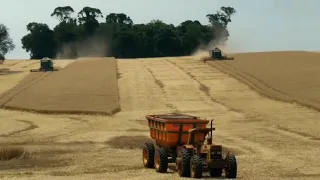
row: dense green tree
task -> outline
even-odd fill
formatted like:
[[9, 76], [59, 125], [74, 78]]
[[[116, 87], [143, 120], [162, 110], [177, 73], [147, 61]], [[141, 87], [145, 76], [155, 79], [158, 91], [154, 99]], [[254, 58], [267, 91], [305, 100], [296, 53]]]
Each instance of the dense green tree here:
[[30, 33], [28, 34], [22, 38], [22, 44], [24, 49], [28, 52], [30, 52], [30, 57], [33, 59], [39, 59], [45, 57], [53, 57], [55, 56], [56, 44], [54, 41], [54, 34], [52, 30], [45, 24], [33, 22], [32, 22], [27, 25], [27, 29]]
[[86, 6], [78, 13], [78, 20], [80, 24], [81, 28], [85, 29], [84, 30], [84, 36], [88, 36], [93, 35], [93, 34], [97, 29], [99, 26], [99, 22], [96, 18], [103, 17], [102, 13], [99, 9]]
[[218, 26], [228, 27], [227, 26], [230, 21], [231, 23], [231, 16], [236, 13], [236, 10], [234, 8], [230, 7], [226, 7], [222, 6], [220, 9], [220, 11], [218, 11], [214, 14], [208, 14], [207, 17], [208, 18], [210, 23], [213, 27]]
[[[233, 7], [222, 7], [214, 14], [207, 14], [208, 24], [202, 24], [198, 21], [187, 20], [176, 26], [162, 22], [161, 20], [153, 20], [145, 24], [134, 24], [133, 20], [127, 15], [123, 13], [111, 13], [106, 15], [103, 22], [99, 22], [99, 19], [104, 17], [101, 11], [97, 8], [90, 7], [86, 6], [77, 13], [77, 18], [71, 18], [74, 11], [72, 7], [68, 6], [64, 6], [55, 8], [51, 15], [60, 21], [52, 31], [46, 24], [36, 23], [29, 23], [27, 27], [29, 33], [22, 38], [23, 48], [28, 52], [30, 52], [31, 58], [54, 57], [68, 46], [68, 58], [76, 57], [81, 55], [80, 51], [84, 49], [83, 46], [89, 40], [88, 46], [93, 46], [92, 41], [99, 41], [98, 46], [103, 46], [108, 45], [101, 48], [105, 50], [103, 54], [120, 58], [152, 57], [179, 56], [188, 55], [194, 52], [198, 48], [213, 42], [222, 43], [228, 39], [229, 35], [227, 28], [232, 16], [237, 12]], [[91, 49], [95, 47], [88, 47], [87, 49]], [[96, 56], [101, 56], [101, 52], [100, 54]]]
[[74, 20], [71, 17], [71, 15], [74, 11], [72, 7], [68, 6], [64, 6], [62, 7], [58, 7], [54, 9], [54, 11], [51, 15], [51, 17], [55, 16], [60, 22], [65, 22]]
[[12, 39], [10, 38], [8, 29], [4, 24], [0, 24], [0, 60], [4, 60], [4, 58], [7, 53], [11, 51], [15, 48], [15, 44], [14, 46]]
[[110, 13], [110, 14], [106, 16], [106, 23], [111, 24], [122, 24], [131, 25], [129, 26], [133, 25], [133, 22], [130, 17], [123, 13]]
[[214, 39], [218, 42], [224, 42], [228, 39], [229, 35], [229, 33], [227, 29], [227, 25], [231, 22], [231, 18], [236, 12], [236, 10], [232, 7], [228, 7], [222, 6], [220, 9], [220, 11], [218, 11], [214, 14], [208, 14], [206, 17], [208, 18], [209, 22], [210, 23], [214, 33]]

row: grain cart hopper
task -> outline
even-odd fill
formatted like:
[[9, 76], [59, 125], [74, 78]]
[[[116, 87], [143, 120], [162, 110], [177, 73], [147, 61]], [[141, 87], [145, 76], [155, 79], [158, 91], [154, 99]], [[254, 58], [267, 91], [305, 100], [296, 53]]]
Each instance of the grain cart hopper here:
[[235, 58], [231, 57], [224, 56], [223, 52], [219, 48], [215, 47], [214, 49], [209, 51], [209, 57], [208, 57], [203, 58], [203, 61], [204, 63], [209, 60], [232, 60]]
[[[210, 122], [207, 120], [203, 120], [196, 117], [182, 114], [166, 114], [164, 115], [147, 115], [146, 117], [150, 131], [150, 135], [154, 140], [156, 145], [153, 143], [145, 143], [142, 154], [144, 167], [149, 168], [155, 168], [156, 172], [161, 173], [167, 172], [168, 167], [168, 163], [175, 163], [180, 177], [202, 178], [202, 173], [208, 170], [212, 177], [220, 177], [225, 169], [226, 178], [236, 178], [237, 172], [237, 163], [236, 158], [232, 153], [222, 151], [222, 145], [217, 145], [212, 143], [212, 131], [216, 129], [212, 127], [212, 119], [210, 128], [206, 128], [206, 125]], [[207, 135], [208, 135], [206, 142], [205, 140]]]
[[40, 68], [38, 69], [31, 69], [30, 72], [38, 72], [53, 71], [58, 71], [58, 69], [53, 67], [53, 62], [50, 58], [44, 57], [46, 58], [42, 58], [40, 61]]

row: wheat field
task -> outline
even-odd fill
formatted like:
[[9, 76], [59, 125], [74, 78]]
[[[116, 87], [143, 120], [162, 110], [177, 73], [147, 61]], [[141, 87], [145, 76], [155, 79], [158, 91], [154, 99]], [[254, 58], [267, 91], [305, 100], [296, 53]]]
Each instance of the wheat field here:
[[[234, 61], [217, 63], [213, 62], [204, 63], [196, 57], [159, 58], [124, 60], [116, 59], [117, 73], [114, 66], [101, 67], [93, 73], [88, 64], [83, 68], [92, 73], [88, 76], [100, 76], [104, 73], [113, 72], [118, 74], [117, 84], [118, 98], [121, 111], [109, 116], [98, 115], [56, 114], [43, 114], [24, 111], [0, 110], [0, 142], [2, 147], [24, 147], [28, 152], [30, 157], [17, 159], [9, 161], [0, 161], [0, 177], [14, 179], [62, 179], [117, 179], [121, 180], [130, 179], [142, 180], [147, 178], [151, 180], [180, 179], [177, 173], [173, 173], [174, 169], [171, 165], [169, 173], [158, 174], [153, 169], [143, 169], [141, 156], [143, 143], [150, 141], [147, 123], [144, 116], [148, 114], [180, 112], [215, 120], [214, 142], [225, 146], [235, 153], [239, 164], [238, 173], [238, 179], [320, 179], [320, 162], [318, 157], [320, 144], [318, 131], [320, 114], [318, 111], [290, 102], [277, 101], [276, 94], [270, 95], [268, 99], [262, 92], [256, 92], [251, 84], [255, 83], [247, 78], [240, 79], [230, 70], [234, 67], [264, 81], [261, 75], [252, 73], [252, 69], [259, 73], [266, 72], [266, 64], [269, 64], [271, 75], [285, 78], [283, 68], [275, 67], [282, 62], [265, 62], [271, 58], [262, 58], [267, 55], [261, 52], [260, 56], [254, 55], [255, 60], [247, 60], [243, 63], [244, 59], [252, 58], [253, 54], [237, 54]], [[0, 93], [6, 93], [28, 80], [30, 76], [29, 69], [40, 66], [37, 61], [6, 61], [2, 68], [9, 68], [13, 71], [23, 71], [6, 75], [0, 75]], [[31, 95], [38, 96], [43, 96], [41, 89], [47, 81], [41, 81], [19, 95], [29, 96], [24, 100], [17, 96], [13, 105], [20, 106], [28, 102], [18, 103], [19, 99], [26, 101], [33, 99]], [[293, 59], [299, 55], [291, 55], [290, 66], [286, 70], [292, 69], [288, 74], [294, 75], [293, 70], [302, 66], [307, 69], [308, 63], [299, 64], [299, 67], [292, 66], [302, 59]], [[62, 84], [57, 87], [52, 83], [49, 87], [55, 91], [53, 98], [57, 98], [59, 92], [63, 97], [68, 94]], [[77, 98], [76, 107], [80, 100], [88, 107], [93, 107], [100, 102], [83, 98]], [[63, 68], [59, 73], [75, 68], [80, 61], [75, 60]], [[67, 75], [56, 75], [52, 77], [51, 82], [60, 83], [53, 78], [61, 78], [68, 79]], [[83, 73], [84, 86], [88, 83], [93, 86], [86, 78], [88, 74], [83, 70], [78, 69]], [[85, 92], [75, 80], [75, 88], [81, 92]], [[228, 63], [229, 68], [222, 69], [220, 63]], [[294, 84], [293, 80], [289, 78], [278, 84], [286, 82]], [[58, 105], [51, 102], [52, 106], [63, 108], [63, 104]], [[274, 89], [280, 88], [269, 82]], [[286, 53], [304, 53], [302, 52], [282, 52]], [[114, 96], [108, 96], [105, 91], [105, 98]], [[241, 69], [241, 62], [245, 66]], [[44, 102], [39, 99], [39, 104]], [[100, 88], [105, 87], [101, 83]], [[287, 93], [292, 97], [295, 95]], [[282, 78], [272, 78], [278, 80]]]
[[[114, 58], [93, 58], [89, 59], [82, 59], [70, 64], [59, 71], [49, 72], [37, 72], [31, 73], [27, 76], [18, 84], [13, 88], [3, 94], [0, 99], [2, 106], [8, 109], [21, 110], [25, 110], [44, 113], [75, 113], [82, 114], [86, 113], [97, 114], [97, 113], [110, 115], [119, 110], [118, 91], [117, 83], [116, 62]], [[60, 64], [65, 61], [59, 60]]]

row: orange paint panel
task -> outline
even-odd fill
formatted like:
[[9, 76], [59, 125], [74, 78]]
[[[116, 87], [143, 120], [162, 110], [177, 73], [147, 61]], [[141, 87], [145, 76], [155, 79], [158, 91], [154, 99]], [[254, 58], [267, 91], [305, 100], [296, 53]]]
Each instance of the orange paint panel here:
[[[147, 116], [149, 128], [150, 128], [150, 135], [156, 142], [162, 146], [170, 148], [171, 147], [177, 147], [175, 146], [186, 144], [188, 140], [189, 135], [188, 132], [190, 129], [194, 128], [194, 124], [197, 127], [201, 128], [205, 128], [207, 124], [210, 121], [200, 119], [192, 118], [188, 119], [184, 118], [178, 119], [180, 118], [174, 118], [168, 119], [164, 118], [160, 118], [155, 115], [149, 115], [151, 116]], [[199, 134], [194, 136], [194, 140], [202, 140], [204, 139], [204, 135]], [[181, 132], [180, 143], [179, 145], [179, 135]], [[181, 127], [182, 125], [182, 130], [180, 133]]]

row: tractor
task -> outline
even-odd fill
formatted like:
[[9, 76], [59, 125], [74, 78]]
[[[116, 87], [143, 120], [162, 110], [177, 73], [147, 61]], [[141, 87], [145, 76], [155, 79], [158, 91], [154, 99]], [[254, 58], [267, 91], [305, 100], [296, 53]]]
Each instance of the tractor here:
[[147, 115], [148, 123], [150, 131], [150, 135], [155, 141], [156, 146], [152, 143], [145, 143], [142, 155], [142, 159], [144, 167], [149, 168], [154, 168], [159, 173], [166, 173], [168, 168], [168, 163], [175, 163], [180, 177], [202, 178], [204, 172], [208, 171], [211, 177], [221, 177], [224, 169], [226, 179], [227, 178], [236, 178], [237, 174], [237, 161], [235, 156], [230, 152], [223, 149], [222, 145], [214, 144], [212, 142], [212, 131], [216, 129], [212, 127], [212, 119], [210, 129], [205, 126], [210, 122], [196, 117], [183, 114], [176, 114], [172, 115]]
[[54, 67], [53, 66], [53, 62], [50, 58], [44, 57], [46, 58], [42, 58], [40, 61], [40, 68], [38, 69], [31, 69], [30, 72], [38, 72], [53, 71], [58, 71], [58, 69]]
[[235, 59], [233, 57], [229, 57], [225, 56], [221, 50], [222, 49], [220, 49], [217, 47], [213, 48], [215, 49], [209, 51], [209, 57], [207, 57], [203, 58], [203, 61], [204, 63], [209, 60], [231, 60]]

